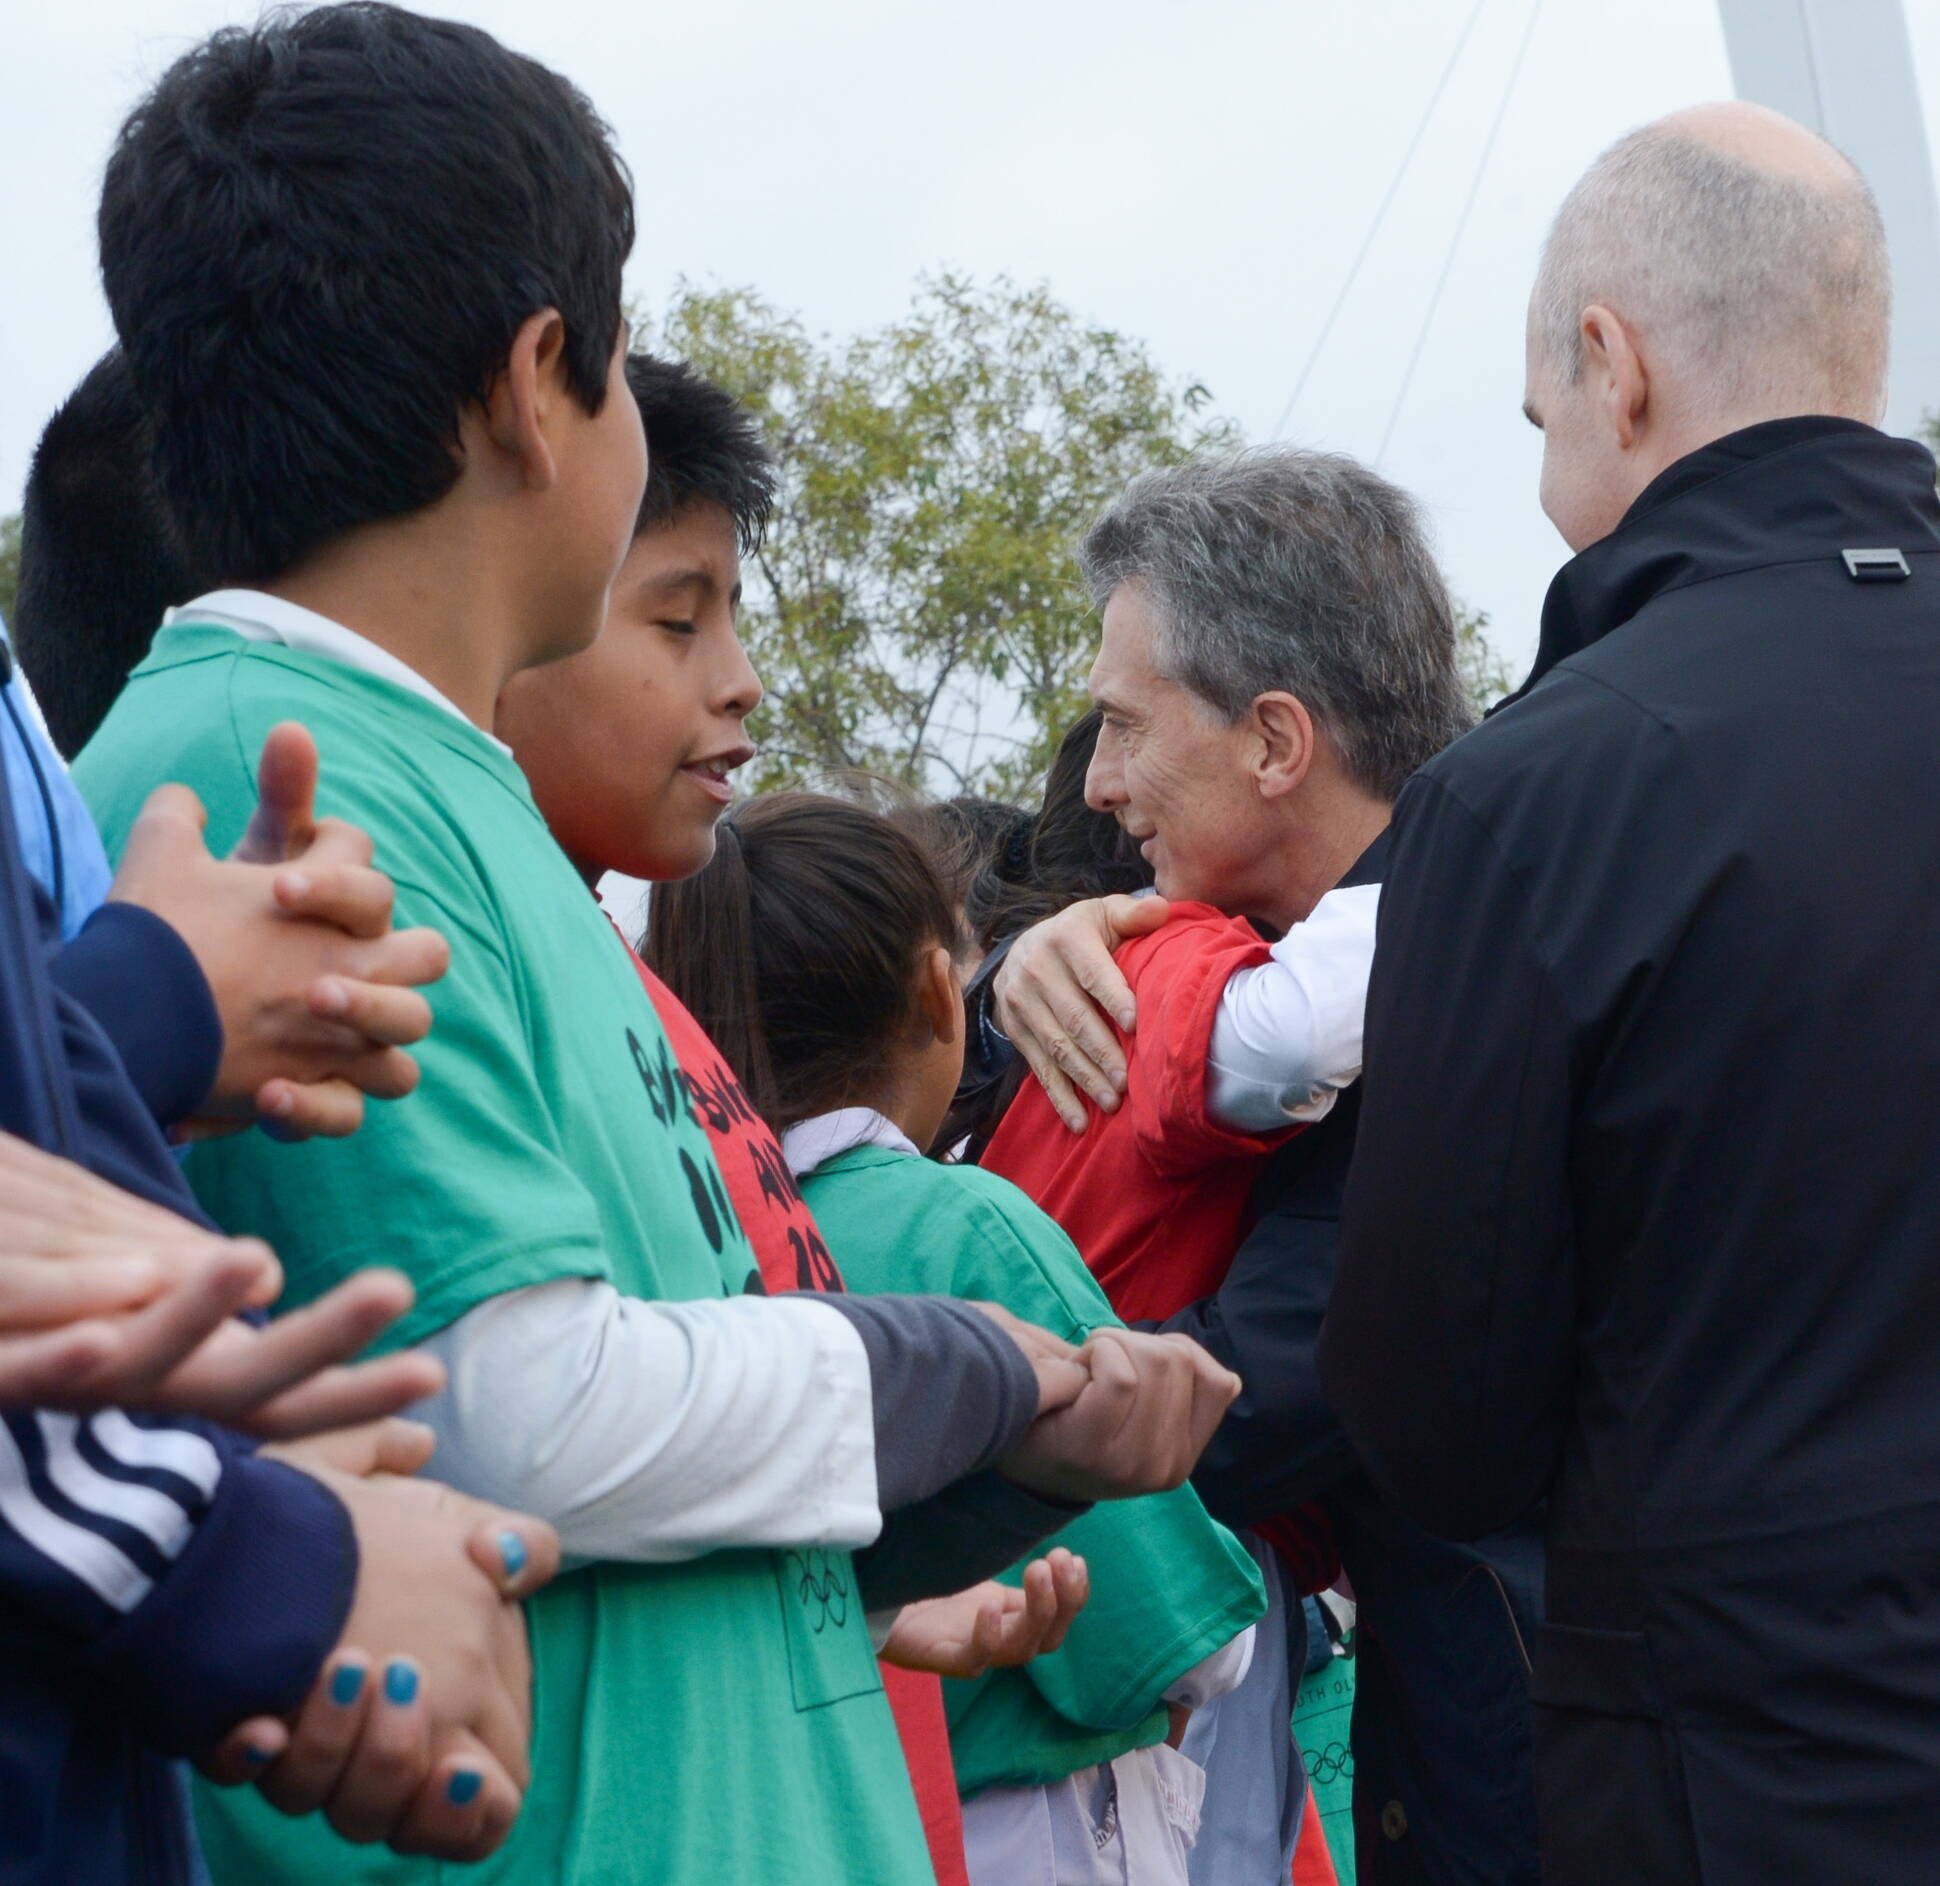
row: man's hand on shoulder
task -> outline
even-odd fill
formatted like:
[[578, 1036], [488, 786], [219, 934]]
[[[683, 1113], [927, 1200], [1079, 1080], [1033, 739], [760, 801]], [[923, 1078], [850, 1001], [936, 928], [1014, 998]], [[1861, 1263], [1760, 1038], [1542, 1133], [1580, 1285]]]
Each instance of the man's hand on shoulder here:
[[1079, 902], [1031, 927], [1015, 940], [992, 982], [996, 1022], [1025, 1059], [1067, 1127], [1076, 1134], [1085, 1131], [1087, 1097], [1107, 1114], [1118, 1108], [1126, 1077], [1127, 1062], [1112, 1024], [1129, 1034], [1136, 1026], [1136, 1000], [1112, 958], [1119, 944], [1162, 927], [1170, 912], [1164, 898], [1116, 896]]
[[396, 1099], [414, 1088], [419, 1070], [406, 1049], [430, 1029], [431, 1009], [417, 988], [442, 977], [450, 959], [445, 940], [433, 929], [392, 931], [393, 885], [372, 863], [372, 841], [354, 825], [313, 815], [318, 753], [306, 730], [286, 722], [266, 738], [259, 766], [259, 807], [244, 839], [227, 861], [210, 857], [203, 835], [207, 813], [187, 787], [166, 785], [151, 795], [132, 831], [110, 897], [143, 906], [174, 928], [197, 958], [213, 994], [225, 1036], [217, 1081], [199, 1116], [178, 1126], [183, 1138], [236, 1130], [260, 1119], [284, 1137], [349, 1134], [361, 1124], [366, 1097]]

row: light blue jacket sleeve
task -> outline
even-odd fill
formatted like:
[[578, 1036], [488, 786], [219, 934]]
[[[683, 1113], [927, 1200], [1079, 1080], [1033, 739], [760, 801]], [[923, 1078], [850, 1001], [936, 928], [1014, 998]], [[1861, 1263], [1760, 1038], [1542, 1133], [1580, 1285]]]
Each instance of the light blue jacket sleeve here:
[[4, 623], [0, 623], [0, 740], [15, 817], [17, 837], [28, 868], [57, 908], [63, 940], [71, 939], [105, 899], [112, 875], [98, 830], [48, 735], [26, 679], [15, 661]]

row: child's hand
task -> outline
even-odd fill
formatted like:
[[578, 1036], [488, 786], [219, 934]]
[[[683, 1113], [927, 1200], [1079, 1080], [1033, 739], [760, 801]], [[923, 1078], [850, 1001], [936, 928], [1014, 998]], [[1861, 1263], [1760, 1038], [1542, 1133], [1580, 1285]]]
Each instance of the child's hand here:
[[430, 1455], [430, 1432], [411, 1422], [387, 1421], [277, 1450], [282, 1461], [325, 1482], [345, 1506], [357, 1536], [357, 1582], [340, 1641], [291, 1719], [257, 1718], [240, 1725], [201, 1766], [220, 1785], [252, 1784], [275, 1808], [295, 1816], [321, 1811], [337, 1834], [352, 1842], [384, 1842], [401, 1852], [475, 1863], [501, 1846], [519, 1811], [529, 1772], [531, 1668], [521, 1601], [557, 1572], [559, 1544], [551, 1526], [410, 1477]]
[[976, 1299], [969, 1304], [1008, 1333], [1030, 1362], [1039, 1382], [1038, 1417], [1068, 1406], [1078, 1398], [1091, 1378], [1081, 1350], [1044, 1329], [1020, 1319], [1000, 1304]]
[[1088, 1569], [1084, 1560], [1061, 1547], [1026, 1567], [1022, 1590], [988, 1580], [956, 1595], [913, 1603], [902, 1608], [881, 1653], [883, 1660], [902, 1668], [964, 1679], [979, 1677], [991, 1668], [1012, 1667], [1059, 1648], [1072, 1620], [1089, 1599]]
[[151, 794], [130, 836], [109, 897], [146, 908], [176, 931], [203, 971], [222, 1023], [223, 1045], [214, 1088], [192, 1119], [175, 1123], [177, 1137], [191, 1139], [240, 1129], [261, 1118], [285, 1137], [348, 1135], [362, 1123], [366, 1098], [399, 1099], [415, 1087], [419, 1069], [406, 1049], [427, 1034], [433, 1014], [419, 988], [446, 973], [449, 946], [435, 930], [393, 930], [394, 886], [372, 863], [372, 841], [360, 828], [313, 813], [318, 763], [315, 742], [299, 725], [288, 722], [272, 730], [261, 751], [259, 812], [231, 857], [217, 861], [206, 848], [206, 810], [187, 787], [167, 784]]

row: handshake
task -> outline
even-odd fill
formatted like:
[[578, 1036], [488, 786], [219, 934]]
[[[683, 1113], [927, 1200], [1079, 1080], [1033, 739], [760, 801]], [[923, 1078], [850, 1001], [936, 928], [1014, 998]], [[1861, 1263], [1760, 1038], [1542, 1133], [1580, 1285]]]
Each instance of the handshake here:
[[1081, 1347], [1069, 1344], [987, 1302], [974, 1306], [1006, 1330], [1033, 1365], [1040, 1388], [1039, 1415], [1023, 1441], [999, 1466], [1013, 1482], [1051, 1498], [1085, 1502], [1167, 1491], [1183, 1483], [1241, 1387], [1241, 1381], [1194, 1341], [1182, 1335], [1154, 1336], [1117, 1328], [1099, 1330]]

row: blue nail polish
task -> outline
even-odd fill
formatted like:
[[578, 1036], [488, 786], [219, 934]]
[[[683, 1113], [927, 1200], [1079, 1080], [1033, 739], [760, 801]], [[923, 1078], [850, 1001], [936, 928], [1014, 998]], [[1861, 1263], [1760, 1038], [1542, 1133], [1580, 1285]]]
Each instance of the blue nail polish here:
[[505, 1530], [498, 1535], [503, 1567], [503, 1576], [507, 1583], [515, 1581], [526, 1565], [528, 1555], [523, 1540], [516, 1532]]
[[270, 1751], [253, 1744], [245, 1746], [244, 1754], [246, 1761], [253, 1766], [261, 1766], [267, 1764], [271, 1758]]
[[338, 1667], [331, 1675], [329, 1692], [331, 1701], [340, 1707], [352, 1704], [360, 1694], [366, 1673], [360, 1665], [344, 1665]]
[[415, 1700], [419, 1685], [419, 1674], [414, 1666], [402, 1660], [397, 1660], [387, 1664], [384, 1675], [384, 1691], [387, 1701], [396, 1706], [407, 1706]]
[[477, 1797], [482, 1785], [482, 1776], [477, 1770], [459, 1770], [451, 1776], [447, 1785], [447, 1796], [450, 1804], [461, 1807], [468, 1805]]

